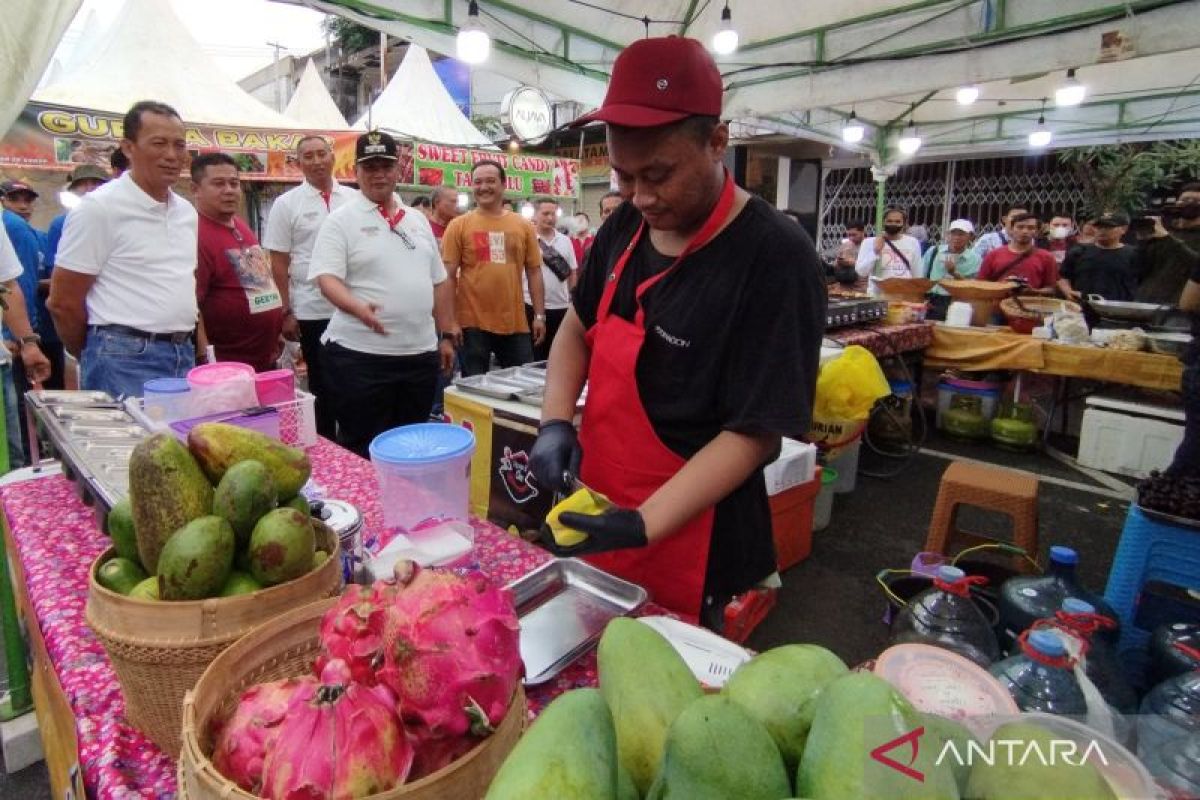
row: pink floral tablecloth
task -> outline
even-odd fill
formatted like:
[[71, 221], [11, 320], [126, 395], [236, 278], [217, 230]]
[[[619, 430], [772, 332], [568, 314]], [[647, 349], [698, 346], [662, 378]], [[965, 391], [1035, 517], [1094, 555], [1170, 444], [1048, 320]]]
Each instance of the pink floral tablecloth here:
[[[176, 791], [175, 762], [124, 720], [124, 701], [109, 659], [87, 624], [84, 614], [90, 565], [110, 542], [98, 529], [92, 511], [79, 501], [71, 484], [61, 476], [34, 479], [0, 488], [0, 494], [17, 555], [24, 570], [28, 596], [59, 680], [75, 714], [80, 764], [89, 796], [102, 800], [127, 800], [131, 798], [173, 799]], [[348, 501], [363, 510], [368, 533], [384, 530], [373, 470], [370, 463], [323, 439], [310, 453], [314, 465], [313, 480], [328, 497]], [[546, 552], [486, 522], [474, 520], [476, 551], [481, 568], [502, 584], [518, 578], [551, 558]], [[534, 713], [558, 693], [580, 686], [595, 685], [597, 679], [594, 652], [562, 672], [555, 680], [528, 692]]]

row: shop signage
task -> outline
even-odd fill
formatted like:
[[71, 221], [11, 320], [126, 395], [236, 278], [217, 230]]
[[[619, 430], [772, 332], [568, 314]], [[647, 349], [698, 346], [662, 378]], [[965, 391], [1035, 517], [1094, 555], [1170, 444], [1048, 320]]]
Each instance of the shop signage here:
[[582, 158], [580, 154], [580, 147], [564, 147], [556, 149], [556, 154], [561, 157], [579, 159], [579, 174], [581, 180], [590, 181], [594, 179], [610, 180], [611, 169], [606, 143], [586, 144], [582, 149]]
[[501, 101], [501, 122], [507, 132], [524, 142], [538, 144], [553, 130], [553, 114], [549, 101], [540, 90], [527, 86], [522, 86], [507, 93]]

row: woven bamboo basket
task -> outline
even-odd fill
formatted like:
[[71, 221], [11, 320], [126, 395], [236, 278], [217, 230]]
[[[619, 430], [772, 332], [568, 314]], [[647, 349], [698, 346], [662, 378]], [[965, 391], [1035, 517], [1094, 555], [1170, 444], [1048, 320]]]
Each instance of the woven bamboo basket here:
[[116, 553], [111, 548], [99, 557], [90, 569], [86, 619], [110, 657], [124, 695], [127, 721], [173, 757], [178, 757], [183, 697], [216, 656], [257, 625], [298, 606], [338, 594], [342, 584], [342, 569], [337, 536], [332, 529], [313, 519], [320, 548], [332, 554], [323, 565], [294, 580], [245, 595], [190, 601], [145, 601], [115, 593], [101, 586], [96, 579], [97, 568]]
[[[209, 757], [212, 751], [212, 722], [229, 716], [242, 692], [253, 684], [311, 673], [319, 647], [319, 621], [335, 601], [325, 600], [292, 610], [256, 628], [215, 658], [183, 702], [182, 749], [179, 759], [180, 796], [194, 800], [254, 800], [255, 796], [244, 791], [216, 770]], [[369, 800], [477, 800], [483, 797], [503, 761], [512, 750], [523, 731], [526, 715], [525, 692], [518, 686], [507, 713], [494, 733], [465, 755], [438, 772], [386, 792], [371, 795]]]

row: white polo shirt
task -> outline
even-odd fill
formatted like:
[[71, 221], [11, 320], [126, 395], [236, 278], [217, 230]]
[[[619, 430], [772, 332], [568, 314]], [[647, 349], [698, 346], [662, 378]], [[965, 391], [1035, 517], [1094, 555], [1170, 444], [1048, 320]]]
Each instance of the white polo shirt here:
[[447, 276], [437, 243], [425, 215], [394, 200], [406, 213], [392, 230], [376, 205], [359, 192], [341, 207], [330, 214], [320, 228], [312, 254], [308, 279], [314, 282], [321, 275], [332, 275], [342, 279], [357, 298], [381, 306], [376, 314], [387, 335], [376, 334], [351, 315], [336, 309], [321, 341], [335, 342], [350, 350], [380, 355], [413, 355], [437, 349], [438, 340], [433, 314], [434, 286], [446, 280]]
[[[544, 305], [547, 310], [560, 310], [568, 308], [571, 303], [570, 291], [568, 281], [558, 279], [545, 263], [544, 257], [541, 269], [544, 289]], [[569, 237], [556, 230], [552, 239], [545, 239], [539, 232], [537, 235], [540, 242], [551, 245], [567, 262], [573, 271], [578, 270], [573, 245]], [[522, 272], [524, 300], [527, 305], [532, 305], [527, 279]]]
[[277, 198], [271, 206], [262, 242], [264, 249], [290, 254], [289, 281], [289, 298], [291, 309], [298, 320], [327, 320], [334, 314], [334, 307], [324, 298], [316, 284], [308, 279], [310, 261], [318, 231], [328, 215], [358, 194], [352, 189], [333, 182], [328, 206], [317, 188], [305, 181]]
[[144, 192], [132, 179], [132, 173], [127, 173], [86, 195], [67, 217], [54, 266], [97, 277], [86, 299], [89, 325], [117, 324], [155, 333], [183, 332], [195, 328], [197, 317], [195, 282], [198, 218], [194, 207], [171, 190], [166, 202], [159, 202]]

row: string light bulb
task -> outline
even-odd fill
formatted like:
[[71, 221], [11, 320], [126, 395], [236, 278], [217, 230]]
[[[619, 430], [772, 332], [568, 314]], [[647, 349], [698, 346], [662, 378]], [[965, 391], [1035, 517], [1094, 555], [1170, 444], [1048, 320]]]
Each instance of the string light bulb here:
[[856, 113], [852, 110], [851, 115], [842, 129], [842, 138], [844, 142], [854, 144], [862, 141], [865, 134], [865, 127], [857, 120]]
[[968, 85], [958, 89], [956, 93], [956, 100], [959, 105], [966, 106], [972, 105], [978, 98], [980, 94], [980, 89], [974, 85]]
[[910, 120], [908, 125], [903, 132], [897, 143], [898, 148], [903, 155], [910, 156], [916, 153], [922, 145], [922, 141], [917, 132], [915, 125]]
[[476, 0], [470, 0], [467, 21], [458, 32], [456, 40], [456, 55], [458, 59], [468, 64], [480, 64], [486, 61], [490, 54], [491, 41], [489, 34], [481, 27], [478, 5]]
[[1046, 125], [1044, 116], [1045, 100], [1042, 101], [1042, 110], [1039, 116], [1036, 127], [1028, 134], [1028, 143], [1031, 148], [1043, 148], [1049, 145], [1053, 138], [1053, 133]]
[[737, 50], [739, 42], [739, 35], [733, 27], [731, 12], [727, 1], [721, 13], [721, 27], [714, 35], [712, 41], [712, 48], [718, 55], [730, 55]]
[[1086, 88], [1076, 77], [1076, 69], [1068, 69], [1066, 82], [1055, 91], [1055, 104], [1060, 107], [1081, 105], [1086, 95]]

